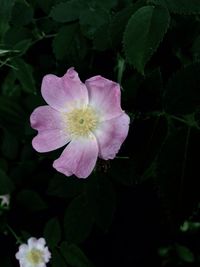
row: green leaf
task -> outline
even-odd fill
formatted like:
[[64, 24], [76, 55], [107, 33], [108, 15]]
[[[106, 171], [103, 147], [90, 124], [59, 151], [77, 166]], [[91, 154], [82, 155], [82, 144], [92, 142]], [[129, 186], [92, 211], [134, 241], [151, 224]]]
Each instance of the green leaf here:
[[9, 47], [11, 46], [13, 48], [15, 46], [23, 40], [31, 39], [32, 35], [32, 33], [28, 28], [22, 27], [16, 27], [12, 26], [5, 34], [4, 39], [5, 44]]
[[57, 218], [51, 218], [46, 224], [44, 230], [44, 236], [47, 241], [48, 246], [52, 248], [56, 247], [60, 241], [61, 237], [61, 231], [59, 222]]
[[93, 224], [93, 216], [92, 216], [88, 202], [84, 195], [81, 195], [76, 198], [72, 200], [72, 201], [69, 205], [66, 210], [64, 221], [64, 227], [66, 239], [69, 243], [79, 243], [85, 240], [88, 236], [91, 231]]
[[11, 23], [16, 26], [21, 26], [26, 25], [32, 21], [33, 17], [33, 10], [31, 6], [26, 4], [22, 2], [16, 2], [13, 8], [12, 13]]
[[53, 42], [53, 51], [55, 55], [55, 57], [59, 60], [61, 60], [67, 56], [65, 55], [70, 55], [71, 51], [73, 48], [76, 37], [77, 36], [78, 26], [77, 24], [70, 24], [72, 25], [68, 25], [61, 27], [58, 33], [54, 39]]
[[80, 17], [80, 21], [81, 29], [84, 35], [89, 38], [92, 39], [96, 31], [104, 24], [109, 22], [109, 15], [108, 11], [102, 8], [96, 7], [92, 8], [85, 9], [81, 12]]
[[85, 5], [83, 1], [79, 0], [71, 0], [69, 1], [64, 3], [60, 3], [53, 7], [50, 13], [50, 15], [55, 21], [62, 22], [69, 22], [74, 21], [79, 19], [79, 16], [82, 9]]
[[145, 5], [146, 1], [144, 0], [139, 0], [133, 4], [130, 5], [121, 10], [117, 13], [115, 15], [112, 19], [111, 22], [109, 29], [110, 35], [111, 35], [110, 37], [112, 41], [112, 45], [115, 46], [121, 44], [124, 31], [130, 17], [140, 8]]
[[170, 12], [174, 13], [183, 14], [196, 14], [200, 13], [200, 4], [199, 0], [177, 0], [179, 1], [171, 0], [150, 0], [147, 2], [151, 3], [164, 6], [164, 7], [168, 8]]
[[27, 93], [35, 93], [36, 91], [35, 86], [35, 82], [33, 77], [32, 70], [31, 66], [24, 61], [23, 59], [19, 58], [14, 58], [13, 60], [12, 58], [11, 64], [15, 67], [14, 72], [17, 78], [20, 82], [23, 90]]
[[77, 267], [93, 267], [93, 265], [86, 256], [83, 252], [78, 246], [73, 244], [69, 245], [65, 242], [64, 241], [61, 245], [61, 251], [66, 261], [70, 266]]
[[180, 259], [185, 262], [190, 263], [194, 262], [195, 260], [194, 255], [191, 250], [184, 246], [177, 244], [176, 243], [175, 249], [176, 247], [176, 251]]
[[164, 107], [167, 112], [171, 114], [183, 115], [191, 113], [196, 111], [195, 110], [200, 106], [200, 92], [199, 88], [200, 80], [200, 65], [199, 63], [196, 63], [189, 65], [186, 67], [177, 72], [169, 81], [167, 85], [166, 90], [164, 97]]
[[24, 190], [19, 193], [18, 192], [17, 198], [17, 202], [20, 207], [21, 205], [21, 208], [28, 212], [35, 212], [43, 210], [47, 208], [47, 206], [45, 202], [42, 199], [37, 192], [30, 190]]
[[21, 55], [22, 55], [27, 52], [28, 49], [31, 45], [31, 39], [24, 39], [26, 40], [22, 40], [17, 43], [15, 44], [17, 45], [14, 45], [13, 49], [18, 51], [20, 54]]
[[57, 266], [62, 267], [66, 267], [68, 266], [64, 259], [64, 257], [55, 249], [53, 249], [52, 253], [51, 266], [54, 267], [59, 267]]
[[112, 183], [107, 179], [109, 178], [105, 177], [99, 175], [98, 177], [96, 176], [91, 177], [90, 181], [87, 185], [87, 194], [89, 202], [90, 207], [94, 216], [96, 224], [104, 231], [107, 231], [112, 222], [113, 216], [114, 214], [116, 201], [115, 192], [113, 188]]
[[168, 28], [170, 18], [167, 9], [159, 7], [147, 6], [143, 7], [136, 11], [130, 19], [126, 28], [123, 41], [124, 43], [124, 48], [127, 59], [140, 73], [144, 74], [144, 67], [158, 47], [164, 36]]
[[8, 23], [10, 19], [13, 6], [14, 2], [14, 0], [0, 0], [0, 41], [1, 39], [6, 31], [7, 31], [8, 27]]
[[62, 175], [58, 174], [57, 174], [50, 180], [49, 185], [47, 191], [48, 194], [54, 196], [55, 196], [63, 198], [72, 197], [76, 196], [82, 192], [83, 192], [85, 184], [84, 182], [79, 180], [78, 178], [72, 177], [66, 177]]
[[86, 55], [88, 51], [88, 45], [86, 41], [86, 38], [81, 34], [80, 29], [78, 24], [77, 23], [75, 24], [71, 24], [61, 27], [56, 37], [54, 38], [53, 43], [53, 51], [55, 55], [56, 59], [60, 60], [64, 62], [68, 61], [72, 62], [69, 64], [75, 65], [79, 64], [84, 58]]
[[14, 187], [13, 183], [12, 182], [5, 172], [1, 169], [0, 170], [0, 195], [10, 194], [13, 191]]

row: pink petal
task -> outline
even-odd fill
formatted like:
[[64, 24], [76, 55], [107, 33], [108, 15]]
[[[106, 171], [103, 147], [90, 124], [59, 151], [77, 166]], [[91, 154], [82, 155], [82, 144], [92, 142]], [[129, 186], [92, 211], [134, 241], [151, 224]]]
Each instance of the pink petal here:
[[100, 117], [101, 117], [100, 121], [108, 120], [118, 116], [122, 114], [121, 103], [121, 95], [120, 88], [119, 84], [116, 83], [110, 80], [104, 78], [100, 76], [96, 76], [86, 80], [86, 82], [85, 83], [87, 87], [89, 95], [89, 105], [93, 107], [98, 112]]
[[127, 114], [123, 113], [122, 115], [116, 118], [112, 119], [108, 121], [101, 122], [98, 128], [94, 131], [94, 135], [96, 136], [98, 142], [99, 148], [99, 157], [100, 157], [106, 160], [114, 158], [118, 152], [122, 144], [126, 138], [128, 133], [130, 120], [129, 116]]
[[51, 74], [44, 76], [42, 83], [42, 95], [46, 102], [53, 108], [59, 111], [68, 111], [75, 107], [79, 108], [80, 107], [86, 106], [88, 103], [88, 94], [86, 86], [81, 82], [78, 76], [78, 73], [72, 68], [71, 67], [63, 77], [58, 77], [54, 75]]
[[56, 170], [66, 175], [67, 176], [69, 176], [73, 174], [80, 178], [84, 178], [88, 177], [91, 173], [95, 166], [98, 154], [98, 145], [95, 137], [94, 137], [92, 133], [91, 136], [86, 139], [87, 138], [81, 138], [72, 140], [66, 148], [58, 159], [54, 161], [53, 166]]
[[60, 129], [64, 128], [64, 123], [62, 117], [62, 113], [57, 111], [49, 106], [41, 106], [37, 108], [36, 108], [31, 115], [30, 119], [31, 125], [32, 128], [37, 130], [40, 131], [54, 129]]
[[37, 136], [33, 138], [32, 143], [33, 148], [37, 151], [40, 152], [47, 152], [52, 151], [61, 147], [65, 145], [70, 141], [70, 137], [68, 135], [65, 130], [53, 129], [55, 130], [47, 130], [39, 132]]

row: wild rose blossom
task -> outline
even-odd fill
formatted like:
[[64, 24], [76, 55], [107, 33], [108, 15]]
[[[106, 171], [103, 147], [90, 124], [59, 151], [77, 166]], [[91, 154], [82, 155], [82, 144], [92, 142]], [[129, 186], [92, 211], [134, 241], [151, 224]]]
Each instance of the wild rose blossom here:
[[10, 203], [10, 195], [8, 194], [4, 195], [0, 195], [0, 206], [3, 207], [8, 207]]
[[125, 139], [128, 133], [130, 119], [121, 108], [120, 102], [121, 98], [120, 85], [101, 76], [95, 76], [87, 80], [85, 84], [80, 81], [78, 73], [71, 67], [62, 78], [51, 74], [44, 76], [41, 88], [41, 92], [44, 99], [48, 105], [36, 108], [31, 115], [30, 121], [32, 127], [38, 131], [38, 135], [33, 139], [32, 144], [34, 149], [39, 152], [46, 152], [54, 150], [68, 144], [58, 159], [54, 161], [53, 166], [56, 170], [68, 176], [75, 175], [80, 178], [84, 178], [88, 177], [94, 168], [98, 157], [107, 160], [115, 157]]
[[28, 239], [28, 244], [24, 244], [20, 245], [19, 250], [16, 254], [16, 259], [19, 260], [20, 266], [21, 267], [46, 267], [46, 263], [48, 263], [51, 257], [51, 253], [49, 251], [47, 246], [45, 246], [46, 244], [46, 242], [44, 238], [41, 238], [37, 239], [33, 237]]

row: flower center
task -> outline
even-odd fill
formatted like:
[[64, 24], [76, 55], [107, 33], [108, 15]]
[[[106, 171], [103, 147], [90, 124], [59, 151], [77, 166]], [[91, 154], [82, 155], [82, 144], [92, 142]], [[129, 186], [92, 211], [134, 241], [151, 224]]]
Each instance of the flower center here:
[[33, 249], [27, 253], [27, 258], [30, 263], [34, 264], [38, 264], [43, 261], [43, 255], [42, 251], [41, 251], [37, 249]]
[[94, 130], [96, 127], [98, 122], [97, 117], [94, 110], [92, 108], [88, 107], [87, 108], [77, 109], [75, 109], [70, 112], [65, 114], [65, 118], [67, 125], [67, 129], [70, 134], [74, 137], [84, 136], [88, 136], [92, 130]]

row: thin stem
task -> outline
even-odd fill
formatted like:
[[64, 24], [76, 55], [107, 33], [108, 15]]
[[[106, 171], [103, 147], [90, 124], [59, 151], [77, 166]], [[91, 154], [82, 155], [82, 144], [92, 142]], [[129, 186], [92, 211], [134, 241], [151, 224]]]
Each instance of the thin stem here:
[[17, 244], [22, 244], [23, 243], [21, 239], [20, 238], [11, 227], [7, 224], [6, 226], [10, 233], [13, 235], [17, 242]]

